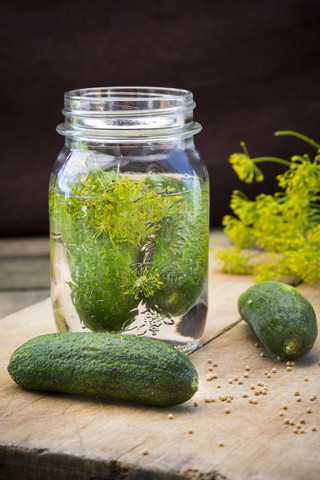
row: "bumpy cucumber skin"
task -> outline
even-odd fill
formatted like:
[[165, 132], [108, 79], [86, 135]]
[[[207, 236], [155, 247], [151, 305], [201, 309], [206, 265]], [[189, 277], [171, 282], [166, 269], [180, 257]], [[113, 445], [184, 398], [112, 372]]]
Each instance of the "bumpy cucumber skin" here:
[[309, 352], [313, 346], [318, 334], [317, 323], [315, 312], [309, 301], [295, 288], [282, 282], [270, 281], [264, 281], [256, 284], [246, 290], [238, 299], [238, 309], [241, 316], [251, 327], [263, 345], [272, 352], [283, 358], [294, 359], [302, 356]]
[[8, 367], [9, 374], [16, 383], [27, 389], [62, 392], [76, 394], [96, 395], [107, 398], [123, 400], [146, 405], [167, 406], [180, 404], [190, 399], [198, 389], [198, 375], [191, 361], [184, 355], [174, 348], [157, 340], [106, 333], [88, 332], [65, 332], [38, 336], [18, 347], [12, 355]]

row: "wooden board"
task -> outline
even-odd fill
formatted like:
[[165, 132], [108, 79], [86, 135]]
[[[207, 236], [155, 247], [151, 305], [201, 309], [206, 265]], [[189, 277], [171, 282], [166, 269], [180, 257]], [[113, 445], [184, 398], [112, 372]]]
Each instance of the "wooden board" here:
[[[24, 391], [14, 384], [6, 370], [10, 355], [17, 346], [34, 336], [55, 331], [49, 299], [0, 320], [1, 326], [0, 377], [0, 480], [72, 479], [83, 480], [136, 479], [269, 480], [320, 479], [320, 339], [312, 351], [288, 370], [285, 364], [262, 348], [255, 346], [256, 339], [245, 322], [239, 320], [236, 305], [238, 295], [254, 282], [251, 277], [232, 276], [215, 273], [210, 270], [210, 311], [202, 346], [189, 356], [199, 372], [200, 387], [194, 398], [182, 405], [171, 408], [156, 408], [104, 401], [69, 395]], [[320, 288], [303, 286], [301, 290], [312, 301], [320, 320]], [[295, 427], [284, 423], [286, 418], [300, 424], [304, 433], [292, 433]], [[250, 385], [259, 390], [258, 383], [268, 384], [266, 394], [255, 394]], [[230, 403], [218, 397], [234, 396]], [[218, 377], [207, 382], [208, 374]], [[316, 395], [316, 400], [310, 400], [311, 395]], [[248, 401], [257, 400], [257, 405]], [[313, 410], [307, 414], [308, 406]], [[227, 407], [231, 413], [225, 413]]]

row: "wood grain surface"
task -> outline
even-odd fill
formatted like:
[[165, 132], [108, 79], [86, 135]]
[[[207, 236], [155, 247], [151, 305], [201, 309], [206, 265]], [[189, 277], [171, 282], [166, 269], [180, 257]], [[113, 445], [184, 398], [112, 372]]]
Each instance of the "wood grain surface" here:
[[[214, 272], [211, 267], [209, 286], [210, 307], [207, 326], [201, 347], [189, 355], [200, 376], [200, 390], [185, 404], [171, 408], [157, 408], [133, 405], [122, 402], [110, 402], [85, 397], [23, 390], [14, 383], [7, 372], [7, 364], [14, 349], [27, 340], [37, 335], [55, 331], [49, 299], [1, 319], [0, 384], [0, 480], [31, 480], [98, 480], [124, 479], [262, 480], [320, 479], [320, 340], [318, 339], [312, 351], [288, 369], [286, 364], [260, 346], [256, 346], [257, 339], [245, 322], [240, 320], [237, 311], [237, 297], [254, 282], [250, 276], [232, 276]], [[303, 285], [299, 288], [313, 304], [320, 320], [320, 287]], [[216, 377], [208, 380], [208, 375]]]

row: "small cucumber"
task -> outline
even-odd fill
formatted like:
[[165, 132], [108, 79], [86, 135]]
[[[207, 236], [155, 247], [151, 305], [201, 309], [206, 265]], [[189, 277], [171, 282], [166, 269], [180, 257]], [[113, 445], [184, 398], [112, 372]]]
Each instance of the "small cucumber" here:
[[238, 300], [238, 309], [241, 316], [251, 327], [263, 345], [272, 352], [281, 357], [291, 359], [297, 358], [309, 352], [313, 346], [317, 336], [317, 321], [314, 309], [310, 303], [296, 288], [281, 282], [271, 281], [265, 281], [254, 285], [241, 294]]
[[190, 359], [174, 348], [157, 340], [116, 334], [91, 332], [64, 332], [38, 336], [18, 347], [12, 355], [8, 367], [9, 374], [17, 384], [28, 389], [92, 395], [150, 405], [166, 406], [180, 404], [191, 398], [198, 389], [198, 375]]

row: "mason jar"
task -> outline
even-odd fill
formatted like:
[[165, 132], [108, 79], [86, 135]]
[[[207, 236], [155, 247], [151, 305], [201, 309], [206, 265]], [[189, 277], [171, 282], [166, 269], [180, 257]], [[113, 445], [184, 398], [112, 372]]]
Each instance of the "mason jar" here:
[[207, 171], [194, 144], [194, 135], [202, 129], [193, 119], [194, 100], [191, 92], [179, 89], [139, 87], [104, 87], [80, 89], [67, 92], [64, 97], [64, 121], [56, 130], [65, 137], [65, 143], [57, 159], [50, 178], [49, 195], [51, 254], [51, 294], [54, 317], [58, 331], [82, 331], [113, 332], [153, 338], [166, 342], [183, 351], [193, 350], [199, 343], [205, 327], [207, 312], [208, 241], [209, 235], [209, 184]]

